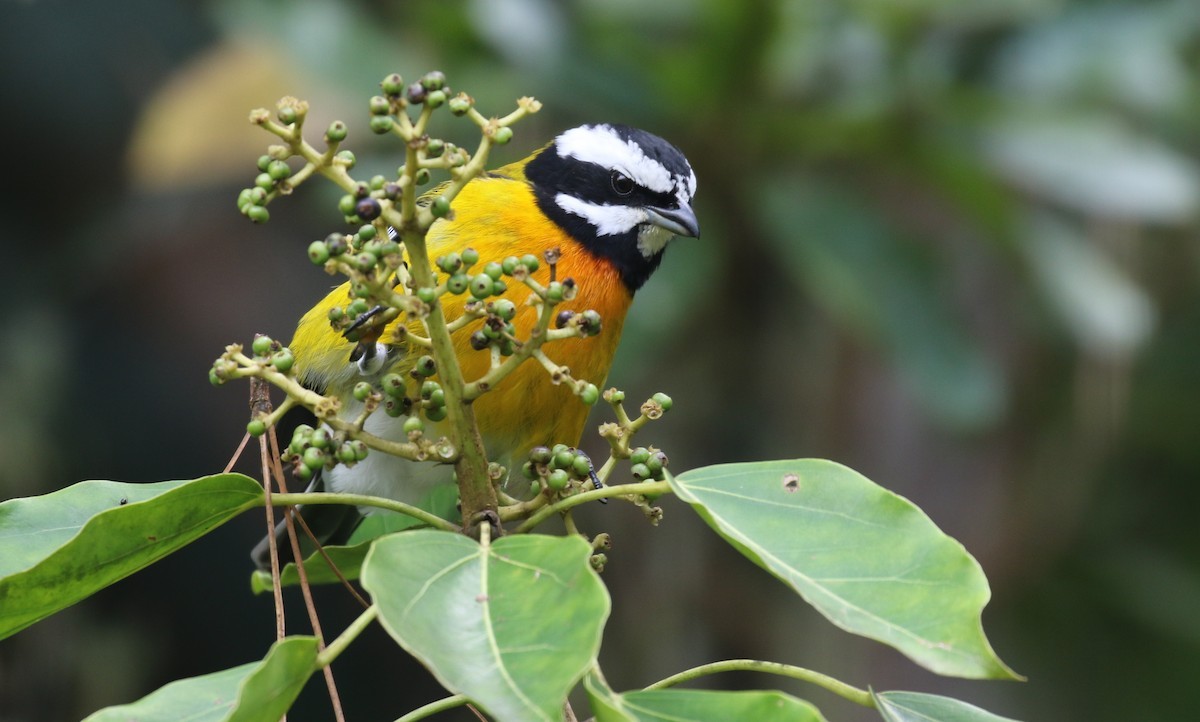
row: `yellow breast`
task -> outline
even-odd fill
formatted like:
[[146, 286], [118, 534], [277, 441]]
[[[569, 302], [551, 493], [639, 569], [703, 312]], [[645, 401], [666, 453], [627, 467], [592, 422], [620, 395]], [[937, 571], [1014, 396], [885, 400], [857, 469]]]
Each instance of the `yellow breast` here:
[[[579, 311], [594, 309], [602, 316], [603, 330], [597, 337], [551, 342], [543, 350], [556, 362], [569, 367], [573, 376], [602, 386], [608, 373], [632, 297], [611, 264], [590, 254], [540, 211], [531, 189], [519, 173], [523, 162], [469, 182], [453, 203], [453, 218], [436, 222], [427, 237], [430, 258], [471, 247], [479, 251], [481, 263], [529, 253], [541, 257], [546, 250], [560, 248], [557, 279], [573, 278], [580, 285], [576, 298], [558, 308]], [[522, 365], [500, 385], [474, 402], [480, 429], [491, 454], [520, 453], [537, 444], [578, 443], [589, 409], [565, 387], [552, 385], [546, 371], [533, 360]], [[360, 378], [349, 358], [354, 346], [328, 325], [328, 309], [348, 303], [350, 285], [344, 284], [326, 296], [302, 318], [291, 344], [302, 380], [336, 394], [346, 394]], [[470, 349], [469, 336], [483, 324], [478, 320], [455, 333], [453, 337], [465, 378], [470, 382], [489, 370], [490, 352]], [[527, 337], [536, 317], [536, 310], [523, 304], [530, 291], [524, 285], [510, 280], [505, 296], [520, 309], [514, 321], [518, 338]], [[460, 316], [466, 297], [447, 294], [441, 300], [448, 320]], [[401, 356], [391, 370], [406, 372], [419, 352]], [[533, 277], [544, 285], [549, 282], [549, 267], [543, 263]], [[391, 329], [384, 334], [384, 342], [395, 340]]]

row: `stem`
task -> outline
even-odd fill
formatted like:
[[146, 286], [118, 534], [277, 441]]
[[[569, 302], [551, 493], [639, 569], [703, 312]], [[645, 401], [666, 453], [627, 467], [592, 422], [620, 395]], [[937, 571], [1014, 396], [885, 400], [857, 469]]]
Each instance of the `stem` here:
[[402, 502], [386, 498], [359, 494], [328, 492], [318, 492], [314, 493], [291, 493], [273, 494], [272, 505], [299, 505], [340, 504], [358, 506], [369, 506], [397, 512], [415, 518], [431, 527], [454, 532], [462, 531], [457, 525], [422, 509]]
[[425, 705], [404, 715], [396, 720], [396, 722], [415, 722], [443, 711], [464, 705], [468, 702], [468, 698], [462, 695], [455, 695]]
[[326, 646], [317, 656], [316, 662], [319, 667], [328, 667], [357, 636], [372, 622], [376, 619], [379, 613], [377, 606], [371, 605], [361, 614], [335, 639]]
[[572, 495], [551, 505], [541, 508], [515, 529], [513, 533], [527, 533], [543, 521], [556, 513], [560, 513], [581, 504], [591, 501], [605, 498], [666, 493], [670, 491], [670, 484], [665, 481], [645, 481], [641, 482], [606, 487]]
[[795, 666], [772, 662], [747, 659], [737, 659], [710, 663], [689, 669], [647, 686], [646, 690], [661, 689], [710, 674], [728, 671], [750, 671], [767, 673], [801, 680], [814, 684], [857, 704], [874, 709], [875, 704], [869, 691], [860, 689], [818, 672]]

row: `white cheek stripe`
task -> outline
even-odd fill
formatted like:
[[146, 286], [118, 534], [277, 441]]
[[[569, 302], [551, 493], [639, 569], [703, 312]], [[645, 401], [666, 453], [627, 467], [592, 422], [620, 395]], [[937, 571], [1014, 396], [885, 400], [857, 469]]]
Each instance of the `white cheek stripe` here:
[[642, 209], [624, 206], [603, 205], [587, 202], [560, 192], [555, 198], [556, 204], [566, 211], [583, 218], [595, 228], [597, 235], [617, 235], [625, 233], [637, 226], [648, 221], [648, 216]]
[[607, 168], [620, 171], [638, 184], [652, 191], [665, 193], [674, 190], [673, 176], [662, 164], [646, 156], [640, 146], [633, 142], [624, 140], [609, 125], [575, 127], [562, 133], [556, 141], [558, 155], [563, 158], [571, 157]]

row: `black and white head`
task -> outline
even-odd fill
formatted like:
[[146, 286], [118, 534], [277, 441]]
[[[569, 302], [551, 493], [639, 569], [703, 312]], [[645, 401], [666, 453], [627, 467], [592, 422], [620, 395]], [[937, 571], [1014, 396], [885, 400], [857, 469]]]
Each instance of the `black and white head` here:
[[629, 291], [636, 291], [657, 267], [667, 244], [674, 236], [699, 237], [699, 226], [691, 204], [697, 188], [696, 175], [680, 150], [661, 138], [642, 130], [618, 124], [599, 124], [579, 126], [564, 132], [530, 161], [524, 172], [533, 186], [540, 208], [592, 253], [614, 264]]

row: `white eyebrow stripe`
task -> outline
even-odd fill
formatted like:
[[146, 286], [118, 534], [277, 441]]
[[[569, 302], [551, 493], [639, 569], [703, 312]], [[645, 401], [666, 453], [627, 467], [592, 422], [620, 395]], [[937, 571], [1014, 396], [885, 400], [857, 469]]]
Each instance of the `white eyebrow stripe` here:
[[561, 134], [556, 143], [558, 156], [570, 157], [621, 172], [642, 186], [652, 191], [665, 193], [674, 190], [674, 177], [661, 163], [647, 156], [636, 143], [622, 139], [613, 128], [605, 125], [572, 128]]
[[555, 198], [556, 204], [566, 211], [583, 218], [594, 227], [597, 235], [620, 235], [647, 221], [648, 217], [645, 211], [636, 207], [604, 205], [587, 202], [560, 192]]

